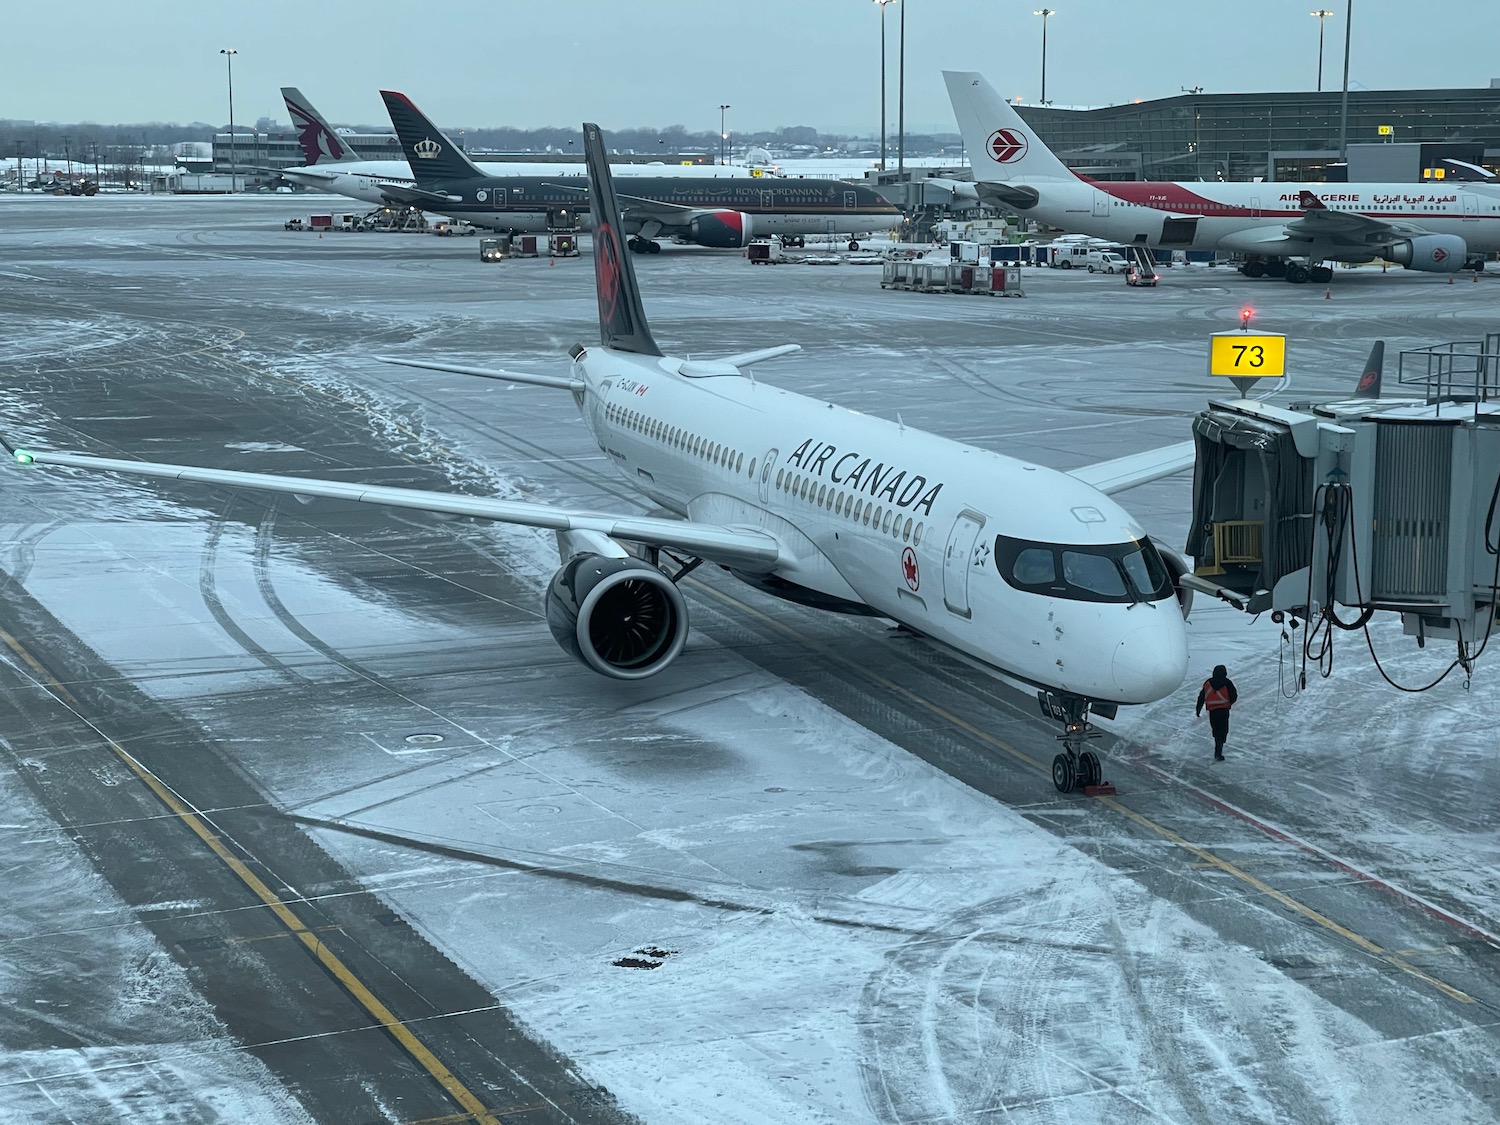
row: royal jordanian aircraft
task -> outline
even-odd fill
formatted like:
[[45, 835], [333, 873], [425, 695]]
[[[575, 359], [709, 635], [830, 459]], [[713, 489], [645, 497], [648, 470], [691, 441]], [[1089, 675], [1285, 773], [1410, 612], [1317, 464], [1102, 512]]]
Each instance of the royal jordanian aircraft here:
[[1174, 592], [1185, 562], [1163, 554], [1110, 495], [1192, 465], [1191, 441], [1062, 473], [761, 383], [746, 376], [749, 366], [798, 349], [790, 344], [703, 361], [662, 355], [646, 322], [599, 128], [584, 124], [601, 343], [571, 347], [572, 368], [567, 375], [526, 374], [399, 359], [388, 362], [567, 390], [599, 447], [645, 500], [673, 516], [574, 509], [443, 492], [12, 448], [16, 462], [139, 475], [460, 515], [556, 531], [561, 565], [545, 592], [547, 622], [560, 646], [595, 672], [629, 681], [653, 676], [680, 656], [688, 633], [688, 607], [677, 583], [706, 561], [775, 596], [816, 608], [886, 617], [1043, 692], [1047, 710], [1067, 723], [1065, 749], [1054, 761], [1054, 783], [1063, 791], [1100, 779], [1099, 759], [1084, 748], [1089, 711], [1157, 701], [1180, 685], [1187, 665], [1186, 592]]
[[1452, 273], [1500, 248], [1500, 187], [1488, 184], [1353, 184], [1093, 181], [1081, 178], [1065, 166], [978, 73], [943, 72], [981, 195], [1009, 209], [1068, 231], [1141, 246], [1235, 252], [1247, 256], [1241, 271], [1251, 277], [1274, 276], [1296, 283], [1331, 281], [1332, 270], [1322, 262], [1385, 259], [1416, 271]]
[[[386, 190], [386, 185], [411, 190], [417, 183], [406, 160], [366, 160], [356, 155], [297, 88], [282, 88], [281, 92], [304, 153], [305, 167], [274, 170], [284, 178], [306, 188], [338, 194], [376, 205], [402, 205], [402, 201]], [[614, 171], [621, 177], [653, 176], [658, 178], [681, 176], [716, 178], [745, 175], [743, 167], [671, 164], [618, 164]], [[538, 161], [534, 162], [481, 162], [476, 165], [488, 176], [536, 176], [577, 175], [572, 164]]]
[[[624, 229], [633, 236], [628, 243], [633, 251], [659, 253], [658, 235], [710, 247], [735, 248], [746, 246], [755, 235], [810, 236], [829, 234], [849, 236], [849, 250], [858, 249], [857, 235], [894, 227], [902, 217], [897, 208], [869, 187], [833, 179], [738, 177], [712, 180], [642, 176], [629, 181], [629, 194], [622, 195]], [[403, 94], [382, 90], [382, 96], [418, 183], [415, 190], [386, 189], [413, 206], [502, 231], [523, 232], [557, 228], [561, 212], [571, 225], [573, 210], [585, 205], [588, 179], [557, 173], [535, 177], [486, 175]]]

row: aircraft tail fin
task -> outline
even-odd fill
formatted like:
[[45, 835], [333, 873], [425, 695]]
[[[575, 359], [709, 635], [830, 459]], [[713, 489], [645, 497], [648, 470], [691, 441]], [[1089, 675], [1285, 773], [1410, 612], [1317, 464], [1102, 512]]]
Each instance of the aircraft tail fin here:
[[1079, 178], [1045, 146], [1010, 104], [978, 73], [944, 71], [944, 77], [976, 182], [1037, 181], [1075, 181]]
[[631, 258], [621, 239], [623, 225], [601, 132], [595, 123], [583, 123], [584, 150], [589, 181], [589, 200], [593, 222], [593, 254], [602, 344], [607, 348], [651, 356], [662, 355], [651, 334], [644, 312]]
[[353, 162], [360, 159], [327, 123], [297, 88], [283, 87], [281, 92], [304, 155], [305, 166], [311, 166]]
[[422, 114], [405, 94], [382, 89], [381, 94], [404, 152], [419, 186], [441, 181], [484, 178], [484, 174], [453, 141]]
[[1384, 360], [1385, 344], [1384, 340], [1376, 340], [1373, 345], [1356, 388], [1354, 398], [1379, 398], [1381, 394]]

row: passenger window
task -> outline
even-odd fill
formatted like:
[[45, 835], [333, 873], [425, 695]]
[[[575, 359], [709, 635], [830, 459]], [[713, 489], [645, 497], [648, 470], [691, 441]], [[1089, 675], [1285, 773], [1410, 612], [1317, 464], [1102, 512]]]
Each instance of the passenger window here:
[[921, 541], [924, 525], [919, 522], [916, 526], [913, 535], [913, 545], [919, 545]]
[[888, 532], [890, 529], [894, 510], [890, 509], [885, 511], [884, 520], [882, 526], [882, 532]]
[[913, 527], [913, 521], [908, 517], [905, 521], [902, 535], [903, 541], [910, 541]]
[[753, 479], [755, 475], [756, 463], [756, 459], [752, 457], [748, 472], [748, 476]]
[[785, 469], [778, 469], [776, 480], [776, 488], [780, 489], [782, 486]]
[[819, 486], [817, 503], [820, 507], [824, 506], [827, 496], [827, 491], [826, 486]]

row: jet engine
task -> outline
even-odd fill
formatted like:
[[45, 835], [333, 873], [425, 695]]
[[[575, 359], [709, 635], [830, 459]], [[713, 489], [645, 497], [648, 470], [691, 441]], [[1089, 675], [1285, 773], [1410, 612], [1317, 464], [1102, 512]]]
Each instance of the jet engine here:
[[685, 601], [675, 584], [657, 568], [635, 558], [610, 558], [595, 554], [581, 554], [570, 559], [553, 577], [546, 593], [546, 618], [558, 645], [596, 672], [618, 679], [641, 679], [663, 670], [683, 650], [688, 630], [688, 616]]
[[1417, 235], [1407, 240], [1393, 244], [1384, 255], [1387, 259], [1408, 269], [1426, 272], [1451, 273], [1459, 271], [1467, 257], [1466, 241], [1461, 236], [1444, 234]]
[[1156, 548], [1171, 578], [1175, 595], [1184, 619], [1188, 619], [1192, 608], [1194, 594], [1192, 589], [1184, 586], [1181, 580], [1184, 575], [1190, 573], [1192, 568], [1184, 556], [1153, 538], [1151, 542]]
[[750, 244], [753, 234], [753, 216], [739, 211], [724, 210], [709, 213], [693, 218], [688, 225], [688, 236], [699, 245], [717, 248], [740, 248]]

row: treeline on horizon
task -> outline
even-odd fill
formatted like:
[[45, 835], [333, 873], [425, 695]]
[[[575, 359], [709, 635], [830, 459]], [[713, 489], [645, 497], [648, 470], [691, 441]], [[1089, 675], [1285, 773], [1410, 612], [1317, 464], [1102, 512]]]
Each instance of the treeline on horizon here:
[[[186, 142], [211, 142], [216, 134], [227, 132], [228, 126], [197, 122], [186, 124], [156, 122], [113, 125], [90, 123], [31, 123], [0, 119], [0, 160], [14, 160], [19, 146], [23, 158], [63, 156], [65, 146], [72, 159], [87, 159], [97, 150], [102, 158], [107, 149], [112, 157], [148, 148]], [[466, 149], [478, 151], [509, 152], [581, 152], [581, 132], [577, 128], [551, 127], [524, 129], [508, 127], [444, 129]], [[717, 153], [721, 139], [716, 132], [693, 132], [679, 124], [663, 128], [645, 127], [605, 131], [610, 149], [633, 153]], [[820, 132], [807, 125], [744, 133], [730, 131], [730, 143], [738, 148], [748, 144], [771, 148], [793, 145], [822, 149], [840, 147], [854, 139], [878, 144], [876, 139]], [[262, 120], [260, 133], [292, 133], [290, 124]], [[360, 134], [390, 135], [390, 126], [358, 125], [350, 128]], [[908, 150], [933, 144], [936, 138], [907, 134]], [[236, 123], [236, 134], [253, 135], [257, 126]]]

